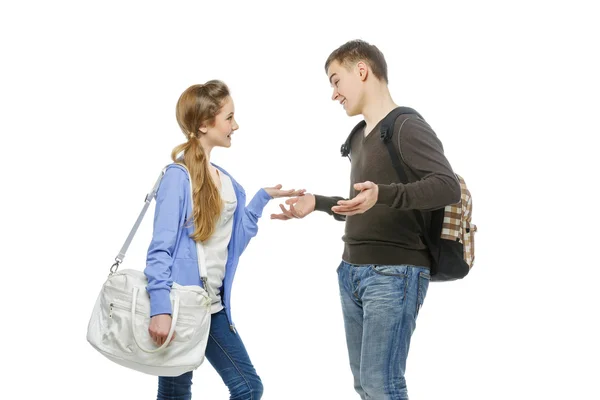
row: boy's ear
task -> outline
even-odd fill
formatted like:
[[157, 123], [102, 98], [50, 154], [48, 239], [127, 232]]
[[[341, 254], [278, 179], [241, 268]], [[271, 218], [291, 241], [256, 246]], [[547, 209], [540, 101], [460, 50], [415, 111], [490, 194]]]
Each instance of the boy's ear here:
[[357, 65], [357, 69], [359, 76], [362, 81], [365, 81], [368, 75], [369, 71], [368, 67], [366, 63], [362, 61], [359, 61]]

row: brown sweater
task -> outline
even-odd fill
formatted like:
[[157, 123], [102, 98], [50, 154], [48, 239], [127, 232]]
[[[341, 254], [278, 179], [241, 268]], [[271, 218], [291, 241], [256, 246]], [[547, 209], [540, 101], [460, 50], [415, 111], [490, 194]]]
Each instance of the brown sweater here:
[[[356, 183], [371, 181], [378, 184], [379, 194], [377, 203], [365, 213], [346, 217], [332, 213], [331, 209], [342, 197], [329, 197], [316, 195], [316, 210], [327, 212], [338, 220], [346, 220], [344, 242], [343, 260], [352, 264], [394, 265], [405, 264], [430, 267], [430, 259], [426, 246], [422, 240], [420, 227], [413, 209], [426, 211], [441, 208], [460, 201], [460, 186], [444, 153], [442, 144], [428, 124], [414, 115], [401, 115], [395, 123], [392, 141], [400, 150], [402, 164], [411, 183], [401, 184], [392, 163], [385, 144], [381, 141], [379, 133], [381, 121], [374, 127], [372, 132], [365, 137], [364, 129], [356, 132], [351, 143], [351, 166], [350, 199], [359, 193], [352, 187]], [[424, 212], [425, 220], [429, 221], [430, 213]]]

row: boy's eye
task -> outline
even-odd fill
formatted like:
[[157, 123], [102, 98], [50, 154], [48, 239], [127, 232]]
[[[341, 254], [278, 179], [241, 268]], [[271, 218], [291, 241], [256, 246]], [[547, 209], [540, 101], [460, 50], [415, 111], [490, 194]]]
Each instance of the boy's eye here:
[[339, 81], [338, 79], [335, 83], [335, 86], [338, 87]]

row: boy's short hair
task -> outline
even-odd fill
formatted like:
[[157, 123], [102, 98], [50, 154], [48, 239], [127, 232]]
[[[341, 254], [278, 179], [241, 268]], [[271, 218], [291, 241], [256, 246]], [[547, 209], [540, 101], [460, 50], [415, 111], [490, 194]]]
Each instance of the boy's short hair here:
[[327, 59], [325, 66], [325, 70], [327, 71], [330, 65], [335, 61], [346, 67], [359, 61], [365, 61], [371, 69], [375, 77], [388, 83], [387, 64], [383, 54], [377, 47], [362, 40], [353, 40], [344, 44], [332, 52]]

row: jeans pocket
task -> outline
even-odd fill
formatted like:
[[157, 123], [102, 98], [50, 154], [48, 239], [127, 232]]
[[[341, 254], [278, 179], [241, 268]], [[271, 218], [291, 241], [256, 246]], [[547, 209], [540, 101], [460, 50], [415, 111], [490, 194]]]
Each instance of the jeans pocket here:
[[344, 261], [341, 261], [339, 265], [336, 270], [336, 272], [338, 275], [340, 271], [344, 264]]
[[429, 272], [425, 272], [421, 271], [423, 272], [419, 272], [418, 284], [417, 293], [417, 304], [415, 312], [415, 317], [417, 317], [422, 306], [428, 290], [429, 283], [431, 278]]
[[377, 274], [386, 276], [405, 277], [407, 276], [407, 266], [403, 265], [399, 266], [389, 265], [371, 265], [371, 270]]

